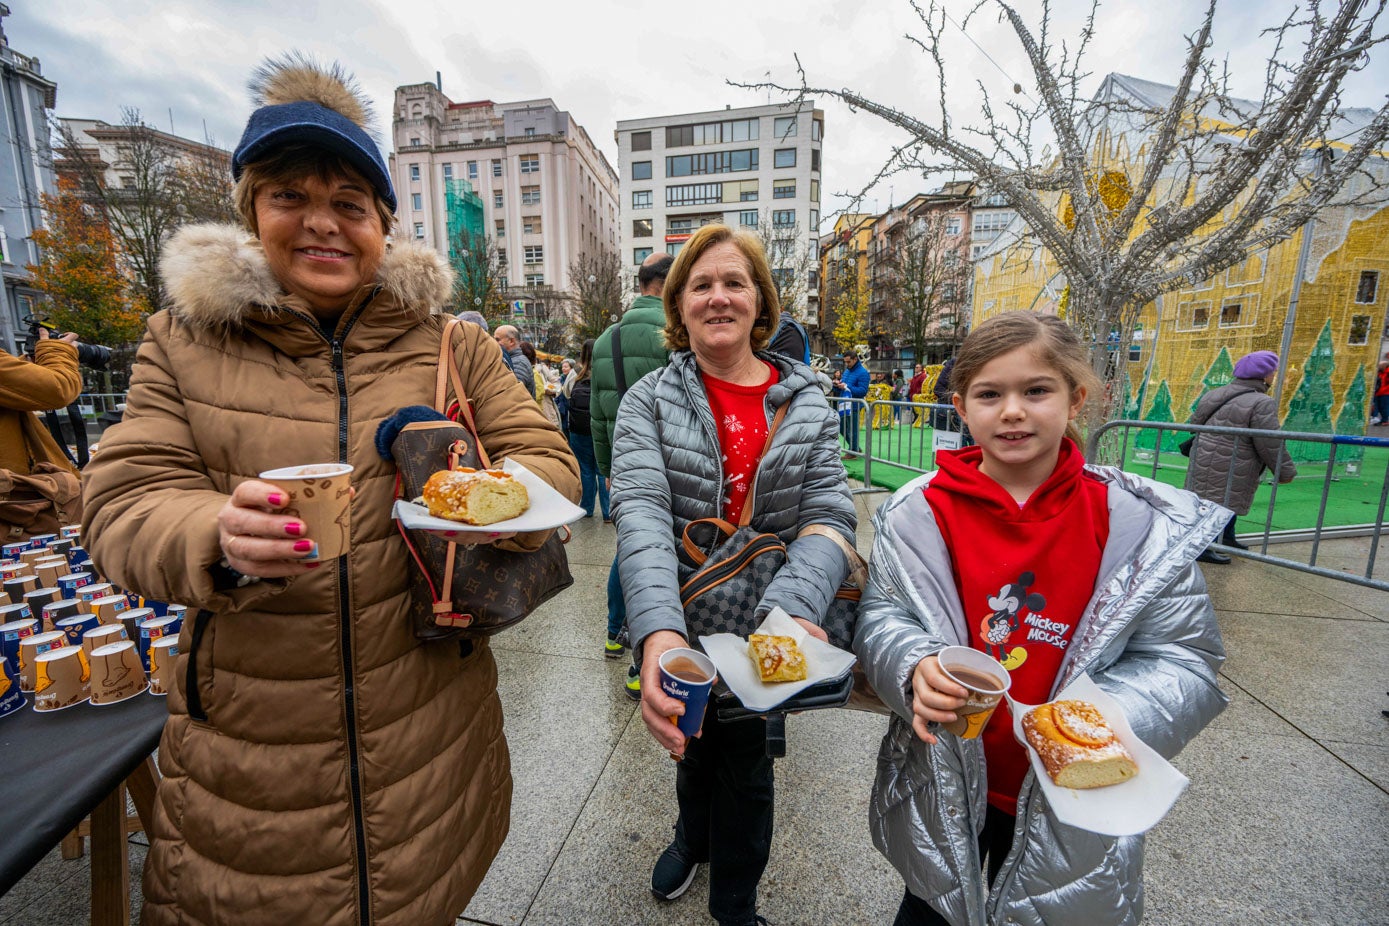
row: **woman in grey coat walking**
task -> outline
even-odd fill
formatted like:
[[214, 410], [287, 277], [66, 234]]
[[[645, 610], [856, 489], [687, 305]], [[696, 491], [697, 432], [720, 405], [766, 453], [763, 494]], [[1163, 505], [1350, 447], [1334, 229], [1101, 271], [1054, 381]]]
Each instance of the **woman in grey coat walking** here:
[[[617, 417], [612, 454], [612, 503], [618, 531], [619, 566], [633, 649], [642, 654], [642, 717], [656, 741], [680, 761], [675, 775], [679, 814], [672, 843], [656, 862], [650, 889], [661, 900], [674, 900], [686, 891], [700, 863], [710, 864], [709, 912], [723, 926], [749, 926], [762, 921], [756, 914], [756, 889], [770, 853], [774, 801], [772, 761], [765, 755], [765, 723], [755, 718], [726, 724], [707, 714], [699, 737], [687, 739], [670, 721], [684, 706], [661, 691], [656, 667], [662, 652], [692, 642], [678, 590], [695, 569], [679, 552], [682, 532], [691, 521], [718, 516], [736, 524], [744, 505], [753, 505], [752, 525], [788, 544], [788, 558], [754, 609], [759, 615], [779, 606], [822, 640], [827, 636], [818, 625], [849, 566], [838, 544], [822, 535], [800, 535], [810, 525], [821, 525], [853, 544], [857, 520], [839, 455], [836, 421], [809, 366], [764, 350], [778, 327], [779, 307], [770, 270], [755, 236], [720, 225], [706, 225], [691, 238], [673, 264], [663, 292], [667, 345], [674, 353], [668, 366], [644, 376], [624, 397]], [[786, 414], [763, 455], [773, 414], [784, 406]]]
[[[1268, 437], [1244, 437], [1225, 434], [1201, 434], [1196, 437], [1190, 456], [1186, 487], [1201, 497], [1222, 505], [1237, 515], [1246, 515], [1250, 510], [1260, 477], [1265, 469], [1275, 472], [1280, 483], [1289, 483], [1296, 476], [1296, 467], [1283, 441]], [[1278, 404], [1267, 392], [1276, 375], [1280, 359], [1273, 351], [1262, 350], [1245, 355], [1234, 366], [1234, 382], [1210, 391], [1200, 399], [1189, 424], [1265, 430], [1279, 430]], [[1232, 515], [1225, 526], [1221, 542], [1227, 546], [1246, 549], [1235, 537], [1235, 519]], [[1230, 556], [1208, 549], [1197, 558], [1204, 563], [1227, 564]]]

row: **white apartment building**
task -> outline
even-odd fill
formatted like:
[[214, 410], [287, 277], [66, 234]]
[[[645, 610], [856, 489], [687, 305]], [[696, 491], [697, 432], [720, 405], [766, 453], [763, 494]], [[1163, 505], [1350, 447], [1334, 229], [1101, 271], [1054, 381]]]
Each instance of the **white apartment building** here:
[[[697, 227], [718, 221], [756, 231], [761, 225], [777, 236], [795, 237], [789, 254], [817, 256], [793, 261], [808, 276], [800, 290], [809, 294], [795, 307], [800, 320], [815, 319], [818, 300], [818, 242], [823, 114], [811, 100], [801, 105], [767, 105], [619, 121], [615, 134], [621, 180], [620, 237], [622, 262], [632, 270], [656, 249], [675, 255]], [[790, 260], [771, 255], [774, 272], [791, 273]]]
[[[541, 297], [548, 291], [569, 291], [569, 268], [578, 258], [617, 249], [617, 175], [580, 124], [548, 98], [508, 103], [485, 101], [454, 103], [435, 84], [423, 83], [396, 88], [392, 127], [394, 149], [390, 165], [398, 199], [399, 233], [421, 241], [448, 256], [450, 233], [449, 189], [454, 191], [453, 227], [457, 228], [464, 211], [499, 249], [514, 298]], [[477, 197], [471, 210], [459, 207], [463, 180]]]

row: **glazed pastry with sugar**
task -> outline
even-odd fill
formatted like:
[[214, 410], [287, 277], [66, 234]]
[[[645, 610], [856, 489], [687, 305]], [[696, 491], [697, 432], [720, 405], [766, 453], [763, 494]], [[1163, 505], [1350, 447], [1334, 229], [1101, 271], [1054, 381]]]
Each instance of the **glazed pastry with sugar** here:
[[1022, 726], [1028, 742], [1037, 753], [1052, 780], [1060, 787], [1083, 789], [1109, 786], [1131, 779], [1139, 772], [1136, 763], [1095, 706], [1087, 701], [1063, 700], [1037, 706], [1023, 717]]
[[519, 516], [529, 508], [529, 497], [525, 486], [509, 474], [499, 470], [477, 470], [464, 468], [437, 472], [430, 476], [423, 489], [423, 501], [432, 516], [479, 526], [491, 524]]

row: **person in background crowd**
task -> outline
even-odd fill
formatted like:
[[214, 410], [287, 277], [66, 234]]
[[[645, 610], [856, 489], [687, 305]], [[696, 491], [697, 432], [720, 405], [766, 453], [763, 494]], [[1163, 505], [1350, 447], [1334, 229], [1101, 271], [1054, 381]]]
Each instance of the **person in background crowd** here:
[[593, 515], [596, 495], [604, 522], [611, 522], [609, 491], [607, 481], [599, 473], [593, 451], [590, 410], [592, 393], [591, 370], [594, 339], [587, 339], [582, 347], [579, 366], [573, 377], [569, 390], [568, 402], [570, 410], [569, 443], [579, 464], [582, 493], [580, 504], [588, 517]]
[[[1190, 456], [1186, 487], [1201, 497], [1222, 505], [1238, 516], [1249, 513], [1263, 470], [1277, 471], [1281, 484], [1294, 480], [1297, 470], [1283, 440], [1265, 437], [1244, 438], [1225, 434], [1196, 434]], [[1267, 393], [1276, 376], [1280, 358], [1273, 351], [1255, 351], [1240, 358], [1234, 366], [1234, 381], [1201, 396], [1189, 424], [1268, 430], [1280, 430], [1277, 403]], [[1248, 549], [1236, 539], [1234, 515], [1226, 522], [1220, 543], [1239, 549]], [[1203, 563], [1229, 564], [1230, 556], [1215, 550], [1205, 550], [1198, 559]]]
[[508, 365], [518, 381], [524, 386], [532, 398], [536, 398], [536, 393], [533, 369], [533, 361], [526, 356], [522, 349], [518, 330], [512, 325], [500, 325], [493, 336], [508, 359]]
[[[508, 830], [512, 784], [494, 661], [487, 639], [424, 643], [412, 632], [409, 552], [391, 517], [398, 472], [373, 446], [378, 426], [405, 405], [432, 405], [452, 273], [442, 255], [401, 235], [388, 247], [397, 202], [387, 166], [364, 124], [367, 104], [351, 77], [293, 53], [263, 66], [255, 78], [256, 106], [231, 161], [240, 226], [185, 225], [167, 243], [161, 268], [171, 307], [152, 316], [133, 371], [125, 420], [108, 431], [86, 473], [83, 542], [102, 576], [149, 599], [188, 604], [159, 755], [161, 771], [144, 875], [144, 925], [285, 923], [396, 926], [453, 923], [483, 879]], [[510, 456], [570, 499], [578, 496], [577, 463], [479, 327], [466, 323], [454, 329], [447, 361], [457, 365], [481, 441], [496, 460]], [[281, 466], [339, 462], [353, 466], [349, 549], [339, 559], [320, 560], [315, 536], [282, 489], [256, 475]], [[459, 529], [459, 542], [532, 552], [550, 536]]]
[[576, 379], [576, 375], [574, 362], [568, 358], [564, 358], [561, 362], [560, 366], [558, 391], [554, 398], [559, 412], [561, 426], [561, 430], [568, 434], [569, 427], [568, 422], [569, 394]]
[[[956, 358], [951, 357], [944, 362], [935, 382], [933, 392], [934, 404], [941, 405], [950, 405], [954, 395], [954, 390], [952, 386], [952, 373]], [[931, 411], [931, 427], [936, 430], [952, 430], [955, 423], [954, 413], [946, 409], [938, 408]]]
[[[660, 654], [691, 641], [679, 590], [695, 569], [680, 553], [682, 532], [692, 520], [718, 516], [737, 524], [745, 505], [754, 505], [751, 524], [788, 544], [787, 559], [754, 609], [758, 615], [780, 606], [816, 638], [827, 639], [818, 625], [850, 567], [838, 545], [828, 537], [802, 533], [809, 525], [823, 525], [853, 543], [857, 519], [838, 452], [834, 419], [808, 366], [765, 349], [777, 327], [779, 310], [772, 274], [757, 236], [718, 223], [700, 227], [675, 260], [663, 294], [667, 345], [675, 352], [669, 365], [640, 379], [627, 395], [614, 435], [612, 489], [622, 579], [633, 647], [642, 653], [642, 718], [662, 749], [682, 758], [676, 768], [677, 821], [673, 840], [654, 865], [650, 889], [659, 899], [674, 900], [687, 890], [700, 863], [710, 864], [708, 911], [721, 926], [751, 926], [765, 921], [756, 915], [757, 886], [770, 855], [774, 804], [773, 762], [766, 754], [766, 721], [757, 718], [722, 723], [711, 710], [699, 737], [687, 739], [671, 721], [685, 706], [662, 691], [657, 679]], [[787, 412], [764, 455], [773, 411], [785, 407]]]
[[[597, 340], [593, 349], [591, 423], [595, 455], [600, 474], [606, 479], [610, 476], [612, 440], [623, 397], [628, 389], [647, 374], [666, 365], [669, 355], [664, 342], [665, 315], [662, 300], [663, 287], [673, 261], [669, 254], [659, 252], [648, 255], [638, 270], [639, 294], [620, 320], [607, 328]], [[607, 589], [608, 615], [604, 654], [609, 658], [620, 658], [626, 653], [625, 634], [626, 609], [620, 582], [618, 561], [615, 556], [610, 572]], [[624, 691], [633, 700], [640, 699], [640, 681], [635, 665], [630, 665]], [[621, 367], [616, 360], [620, 351]]]
[[1389, 352], [1386, 352], [1377, 370], [1376, 387], [1374, 397], [1374, 412], [1378, 425], [1389, 425]]
[[[841, 391], [837, 394], [849, 398], [862, 399], [867, 396], [870, 379], [867, 369], [860, 363], [856, 351], [850, 350], [843, 353], [845, 366], [841, 376]], [[850, 403], [851, 412], [847, 417], [848, 428], [845, 437], [848, 449], [852, 455], [860, 453], [859, 438], [859, 421], [862, 405], [858, 403]]]
[[534, 393], [544, 415], [556, 428], [560, 430], [561, 423], [555, 398], [559, 390], [559, 376], [546, 362], [538, 360], [538, 356], [531, 342], [522, 340], [521, 345], [523, 352], [533, 365]]
[[457, 318], [462, 321], [477, 325], [482, 328], [484, 332], [490, 332], [489, 324], [484, 316], [480, 312], [473, 310], [467, 310], [457, 314]]
[[783, 311], [777, 332], [768, 348], [771, 352], [780, 354], [789, 358], [809, 365], [811, 361], [808, 336], [804, 328], [792, 315], [789, 311]]
[[1060, 823], [1016, 738], [1008, 702], [999, 705], [977, 739], [962, 739], [940, 727], [955, 721], [968, 692], [941, 671], [937, 654], [947, 645], [969, 646], [998, 660], [1011, 679], [1010, 695], [1025, 704], [1042, 704], [1083, 672], [1118, 702], [1135, 734], [1164, 757], [1172, 757], [1220, 712], [1227, 701], [1216, 681], [1224, 650], [1196, 555], [1222, 529], [1224, 510], [1183, 491], [1110, 467], [1085, 467], [1074, 422], [1098, 383], [1087, 352], [1071, 328], [1054, 316], [1014, 311], [989, 318], [967, 335], [955, 366], [955, 405], [979, 446], [936, 453], [939, 470], [908, 483], [878, 510], [869, 584], [860, 607], [854, 647], [868, 681], [893, 712], [879, 755], [869, 815], [873, 842], [903, 877], [906, 890], [893, 926], [979, 926], [983, 924], [1132, 926], [1142, 920], [1143, 836], [1110, 837]]
[[39, 463], [47, 463], [66, 469], [76, 476], [78, 471], [35, 413], [68, 406], [81, 392], [82, 383], [77, 356], [77, 335], [71, 333], [51, 339], [47, 330], [40, 327], [33, 361], [0, 351], [0, 468], [24, 475], [30, 474]]

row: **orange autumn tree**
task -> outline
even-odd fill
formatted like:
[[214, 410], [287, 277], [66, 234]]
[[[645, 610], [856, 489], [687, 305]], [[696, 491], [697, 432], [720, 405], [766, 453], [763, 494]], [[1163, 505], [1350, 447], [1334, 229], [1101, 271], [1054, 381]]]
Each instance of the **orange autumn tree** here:
[[83, 342], [113, 346], [136, 341], [143, 335], [147, 306], [134, 292], [129, 279], [121, 272], [117, 250], [110, 229], [100, 211], [86, 203], [72, 178], [60, 178], [56, 195], [41, 194], [41, 202], [48, 226], [32, 234], [42, 253], [40, 263], [28, 265], [34, 288], [51, 297], [43, 309], [49, 323], [63, 331], [75, 331]]

